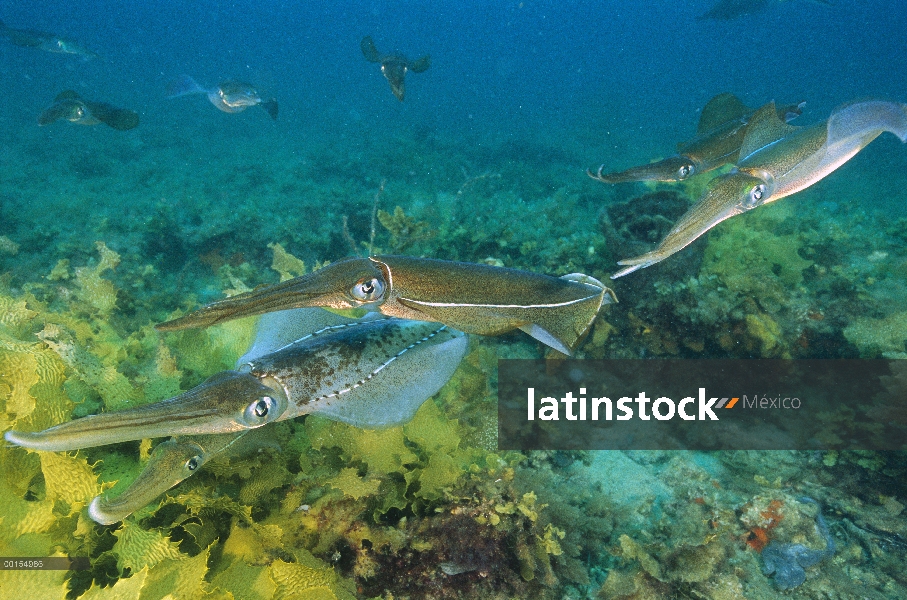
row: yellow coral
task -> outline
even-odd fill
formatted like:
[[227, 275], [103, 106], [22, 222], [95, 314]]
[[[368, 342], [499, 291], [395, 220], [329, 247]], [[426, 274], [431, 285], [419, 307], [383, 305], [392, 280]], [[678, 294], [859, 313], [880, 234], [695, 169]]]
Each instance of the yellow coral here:
[[740, 294], [751, 294], [777, 303], [787, 301], [791, 289], [802, 284], [804, 271], [814, 263], [800, 256], [798, 250], [805, 246], [799, 234], [776, 235], [779, 220], [783, 220], [792, 204], [778, 203], [739, 220], [732, 219], [723, 224], [708, 237], [700, 277], [716, 274], [730, 291]]
[[5, 235], [0, 235], [0, 253], [12, 255], [16, 255], [19, 250], [19, 244], [13, 241]]
[[107, 270], [113, 269], [120, 263], [120, 256], [115, 252], [111, 250], [102, 242], [98, 240], [96, 247], [100, 255], [100, 260], [94, 268], [86, 267], [80, 267], [75, 270], [75, 276], [78, 287], [77, 297], [82, 301], [98, 310], [103, 315], [110, 313], [116, 305], [117, 290], [113, 284], [108, 280], [101, 278], [101, 274]]
[[[413, 473], [418, 476], [420, 486], [417, 495], [427, 500], [436, 500], [442, 497], [444, 491], [452, 487], [466, 471], [463, 467], [454, 457], [442, 452], [436, 452], [431, 455], [426, 467]], [[414, 477], [407, 473], [407, 482]]]
[[61, 388], [64, 381], [65, 366], [55, 354], [40, 344], [19, 341], [0, 332], [0, 399], [5, 399], [5, 421], [2, 428], [15, 428], [28, 431], [39, 430], [68, 420], [72, 404]]
[[133, 387], [125, 376], [121, 374], [113, 364], [104, 364], [99, 357], [88, 351], [75, 341], [65, 328], [53, 324], [49, 324], [37, 335], [75, 372], [75, 376], [100, 394], [109, 410], [118, 410], [131, 405], [135, 398]]
[[298, 563], [288, 563], [278, 559], [271, 564], [269, 574], [277, 587], [272, 600], [352, 600], [354, 596], [340, 585], [340, 580], [334, 571], [304, 551], [300, 552], [302, 560]]
[[391, 245], [394, 252], [401, 252], [416, 242], [434, 237], [435, 233], [427, 221], [418, 221], [414, 218], [406, 215], [400, 206], [396, 206], [393, 215], [381, 209], [377, 213], [377, 218], [380, 223], [391, 235]]
[[146, 580], [148, 573], [148, 568], [143, 569], [127, 578], [121, 578], [112, 587], [99, 587], [95, 582], [92, 586], [84, 595], [79, 596], [79, 600], [140, 600], [140, 595]]
[[657, 579], [661, 579], [662, 575], [662, 569], [660, 564], [636, 542], [624, 533], [619, 539], [622, 555], [629, 560], [635, 559], [639, 561], [644, 571]]
[[758, 343], [761, 356], [773, 356], [779, 353], [785, 358], [789, 357], [787, 351], [783, 348], [783, 344], [780, 325], [768, 315], [764, 313], [757, 314], [747, 314], [745, 320], [747, 327], [747, 334], [751, 336]]
[[69, 279], [70, 275], [69, 271], [70, 261], [67, 259], [60, 259], [55, 265], [47, 277], [48, 280], [53, 281], [57, 281]]
[[156, 600], [160, 598], [166, 598], [170, 600], [201, 600], [206, 597], [215, 600], [216, 596], [211, 598], [209, 587], [204, 578], [208, 570], [207, 564], [210, 552], [210, 547], [193, 557], [169, 558], [161, 561], [150, 570], [142, 591], [141, 600]]
[[340, 474], [336, 477], [325, 483], [342, 491], [344, 495], [357, 500], [361, 498], [375, 494], [380, 486], [381, 481], [377, 479], [371, 480], [367, 480], [359, 476], [355, 468], [346, 468], [341, 470]]
[[226, 569], [215, 576], [211, 582], [217, 587], [233, 594], [234, 600], [269, 600], [273, 597], [277, 587], [269, 575], [269, 566], [254, 566], [246, 563], [241, 560], [236, 560]]
[[71, 505], [78, 504], [86, 504], [93, 498], [102, 492], [102, 487], [98, 484], [97, 477], [85, 458], [63, 453], [38, 451], [44, 476], [48, 499], [55, 500], [59, 499]]
[[563, 551], [557, 539], [564, 539], [566, 532], [549, 523], [545, 528], [543, 536], [537, 536], [546, 554], [558, 556], [563, 554]]
[[176, 544], [155, 530], [146, 531], [127, 518], [121, 528], [113, 534], [118, 538], [113, 547], [113, 552], [118, 556], [118, 565], [120, 569], [128, 568], [135, 572], [145, 567], [152, 567], [161, 561], [167, 559], [179, 559], [185, 556], [179, 550]]
[[516, 507], [524, 516], [535, 522], [538, 518], [538, 510], [545, 508], [548, 504], [536, 505], [537, 497], [534, 492], [528, 492], [523, 495], [521, 501]]
[[447, 419], [434, 402], [430, 400], [422, 405], [412, 420], [402, 428], [407, 439], [419, 445], [427, 451], [432, 452], [439, 451], [452, 452], [459, 446], [460, 438], [457, 432], [457, 421]]
[[224, 555], [236, 560], [252, 564], [259, 564], [268, 560], [268, 556], [277, 549], [283, 537], [283, 530], [277, 525], [259, 525], [251, 527], [246, 523], [237, 522], [233, 524], [229, 536], [223, 546]]
[[281, 282], [303, 275], [306, 269], [304, 262], [286, 251], [281, 244], [275, 242], [267, 245], [273, 250], [273, 258], [271, 268], [279, 273]]
[[212, 328], [193, 330], [172, 334], [175, 347], [175, 355], [180, 369], [194, 371], [208, 376], [219, 371], [233, 368], [236, 361], [246, 350], [252, 341], [255, 319], [237, 319]]
[[56, 523], [57, 516], [53, 512], [53, 502], [46, 500], [38, 503], [22, 503], [16, 511], [8, 504], [3, 505], [7, 517], [15, 527], [15, 534], [17, 539], [28, 534], [45, 533]]
[[905, 349], [904, 341], [907, 337], [907, 311], [902, 312], [896, 312], [880, 319], [864, 316], [856, 317], [843, 332], [846, 339], [858, 347], [861, 356], [871, 358], [881, 354], [886, 357], [897, 358], [903, 357]]
[[0, 345], [0, 386], [0, 397], [5, 398], [5, 411], [14, 415], [18, 418], [28, 417], [34, 411], [36, 399], [29, 393], [30, 388], [40, 380], [37, 371], [37, 361], [34, 354], [23, 352], [11, 352], [5, 349]]
[[291, 478], [290, 474], [280, 461], [268, 460], [261, 467], [256, 469], [252, 472], [252, 476], [243, 486], [240, 491], [239, 500], [244, 504], [252, 505], [257, 503], [270, 491], [283, 485]]
[[417, 458], [405, 444], [402, 426], [380, 430], [363, 430], [342, 423], [334, 422], [312, 415], [305, 421], [305, 427], [313, 449], [318, 450], [324, 447], [339, 447], [344, 451], [346, 459], [352, 461], [362, 461], [368, 464], [370, 473], [380, 475], [403, 471], [403, 465], [416, 462]]
[[0, 590], [6, 598], [28, 597], [33, 600], [43, 599], [54, 600], [62, 600], [68, 591], [66, 581], [67, 572], [63, 570], [4, 570], [0, 582]]
[[0, 324], [15, 329], [34, 318], [38, 313], [27, 308], [27, 302], [23, 300], [14, 299], [10, 297], [0, 295]]

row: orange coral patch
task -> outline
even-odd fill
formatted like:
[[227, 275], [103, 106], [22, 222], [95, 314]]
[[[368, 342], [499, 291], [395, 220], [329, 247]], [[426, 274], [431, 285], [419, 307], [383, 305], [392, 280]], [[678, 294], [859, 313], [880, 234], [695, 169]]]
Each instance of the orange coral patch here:
[[753, 527], [747, 536], [746, 543], [757, 552], [761, 552], [768, 543], [769, 541], [768, 532], [765, 528], [759, 527]]

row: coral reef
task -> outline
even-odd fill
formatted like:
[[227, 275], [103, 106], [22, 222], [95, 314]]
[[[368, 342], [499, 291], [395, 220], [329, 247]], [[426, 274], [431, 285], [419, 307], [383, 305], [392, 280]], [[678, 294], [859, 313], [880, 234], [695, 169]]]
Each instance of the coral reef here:
[[[86, 519], [83, 508], [101, 490], [116, 494], [136, 476], [154, 446], [152, 440], [58, 455], [0, 446], [0, 554], [8, 556], [88, 556], [89, 571], [3, 572], [0, 590], [13, 585], [37, 598], [231, 598], [248, 600], [314, 598], [777, 598], [776, 584], [761, 569], [772, 543], [825, 549], [813, 508], [796, 500], [805, 493], [822, 503], [836, 557], [806, 569], [806, 581], [789, 594], [807, 597], [907, 596], [906, 462], [903, 453], [853, 452], [805, 453], [521, 453], [496, 451], [496, 368], [498, 357], [541, 357], [545, 351], [521, 333], [474, 341], [456, 376], [403, 427], [369, 432], [313, 417], [280, 424], [250, 452], [217, 461], [123, 523], [103, 528]], [[370, 240], [375, 212], [374, 249], [481, 262], [556, 274], [583, 272], [605, 280], [618, 259], [651, 247], [699, 194], [702, 180], [685, 182], [677, 193], [662, 186], [595, 187], [577, 177], [578, 156], [527, 139], [465, 146], [426, 128], [382, 143], [366, 136], [340, 151], [330, 140], [298, 154], [278, 148], [273, 162], [248, 166], [248, 150], [226, 143], [218, 158], [239, 167], [229, 174], [209, 161], [190, 159], [187, 171], [172, 172], [155, 165], [188, 160], [151, 134], [140, 150], [117, 141], [77, 169], [71, 156], [49, 157], [55, 172], [29, 164], [4, 183], [48, 213], [65, 209], [39, 191], [33, 181], [80, 182], [74, 201], [98, 208], [34, 228], [29, 219], [4, 207], [0, 266], [0, 429], [36, 430], [89, 414], [166, 399], [233, 365], [252, 337], [252, 319], [202, 330], [160, 335], [149, 325], [223, 296], [302, 274], [347, 252], [350, 240]], [[724, 223], [679, 255], [613, 284], [622, 302], [599, 316], [576, 357], [904, 358], [905, 222], [823, 199], [818, 186], [801, 197]], [[894, 373], [886, 396], [866, 405], [882, 419], [902, 418], [902, 374]], [[112, 176], [143, 151], [155, 157], [121, 177]], [[827, 435], [847, 435], [844, 420], [832, 423]], [[187, 139], [194, 151], [209, 149]]]

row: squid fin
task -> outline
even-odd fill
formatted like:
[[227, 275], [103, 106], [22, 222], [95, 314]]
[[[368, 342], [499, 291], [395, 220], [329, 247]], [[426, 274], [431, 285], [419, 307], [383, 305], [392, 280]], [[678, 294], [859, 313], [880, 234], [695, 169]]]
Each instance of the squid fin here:
[[769, 102], [754, 112], [748, 124], [746, 134], [741, 145], [738, 164], [742, 163], [752, 154], [779, 140], [784, 138], [801, 129], [783, 122], [779, 117], [774, 102]]
[[361, 42], [361, 50], [367, 61], [375, 63], [380, 62], [381, 56], [376, 47], [373, 40], [370, 36], [365, 36]]
[[739, 119], [752, 112], [752, 109], [743, 104], [741, 100], [733, 94], [729, 93], [722, 93], [714, 97], [703, 107], [697, 129], [697, 135], [703, 135], [733, 120]]
[[430, 55], [425, 55], [415, 61], [411, 62], [408, 66], [409, 70], [415, 73], [420, 73], [426, 71], [430, 67], [431, 63]]
[[402, 326], [425, 328], [426, 335], [420, 343], [399, 354], [384, 368], [374, 373], [369, 384], [351, 390], [340, 398], [324, 401], [313, 412], [357, 427], [370, 429], [391, 427], [408, 422], [425, 401], [438, 392], [454, 373], [468, 348], [468, 337], [464, 333], [436, 323], [409, 321]]
[[95, 118], [105, 124], [115, 129], [123, 131], [132, 129], [138, 126], [139, 122], [139, 116], [137, 112], [131, 110], [118, 108], [106, 103], [92, 102], [84, 102], [88, 109]]

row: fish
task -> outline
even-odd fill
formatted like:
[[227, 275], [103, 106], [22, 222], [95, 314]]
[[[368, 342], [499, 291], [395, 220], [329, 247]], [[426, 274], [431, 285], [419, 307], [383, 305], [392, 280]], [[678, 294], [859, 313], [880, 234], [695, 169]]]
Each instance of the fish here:
[[377, 49], [371, 37], [366, 35], [361, 41], [360, 48], [367, 61], [374, 63], [380, 63], [382, 73], [387, 80], [395, 97], [402, 102], [405, 95], [405, 77], [407, 72], [422, 73], [431, 66], [431, 56], [427, 54], [414, 61], [410, 61], [403, 55], [399, 53], [381, 54]]
[[169, 441], [158, 445], [142, 475], [116, 499], [94, 498], [88, 513], [97, 522], [107, 524], [121, 520], [195, 472], [214, 456], [237, 448], [250, 431], [267, 441], [267, 425], [304, 415], [317, 414], [361, 428], [378, 429], [401, 425], [412, 419], [419, 407], [451, 378], [468, 349], [468, 335], [440, 323], [402, 320], [374, 314], [355, 320], [316, 307], [269, 313], [260, 319], [252, 346], [237, 362], [235, 369], [217, 373], [200, 385], [173, 398], [145, 406], [84, 417], [37, 432], [6, 431], [5, 438], [10, 443], [33, 450], [65, 451], [149, 438], [175, 436]]
[[[690, 141], [678, 145], [678, 154], [656, 162], [613, 173], [603, 173], [605, 165], [600, 165], [597, 171], [587, 170], [587, 175], [601, 182], [611, 184], [634, 181], [683, 181], [690, 177], [716, 169], [726, 164], [735, 163], [738, 159], [741, 145], [745, 136], [749, 121], [756, 110], [746, 106], [738, 97], [730, 93], [723, 93], [715, 96], [702, 109], [697, 131], [697, 137]], [[804, 102], [783, 106], [778, 111], [778, 117], [788, 123], [801, 114]]]
[[187, 75], [182, 75], [168, 85], [167, 96], [170, 99], [193, 94], [204, 94], [216, 108], [224, 112], [231, 113], [241, 112], [252, 106], [261, 106], [273, 120], [277, 120], [279, 107], [275, 97], [268, 100], [262, 100], [257, 91], [251, 84], [230, 80], [223, 81], [216, 87], [209, 89], [203, 88], [191, 77]]
[[519, 270], [461, 262], [391, 255], [367, 257], [344, 259], [309, 274], [212, 303], [196, 311], [156, 326], [161, 331], [205, 327], [236, 318], [291, 308], [319, 306], [336, 309], [364, 308], [397, 318], [440, 322], [467, 333], [483, 335], [497, 335], [516, 329], [569, 356], [589, 328], [603, 305], [617, 301], [614, 292], [592, 277], [577, 273], [556, 277]]
[[819, 181], [848, 161], [883, 132], [893, 133], [903, 142], [907, 142], [907, 104], [877, 100], [846, 104], [835, 110], [826, 122], [807, 127], [792, 126], [781, 120], [773, 103], [763, 106], [752, 118], [741, 148], [739, 161], [733, 170], [712, 180], [699, 200], [678, 221], [655, 250], [634, 258], [619, 261], [625, 268], [612, 275], [614, 279], [655, 264], [681, 250], [722, 221], [801, 191]]
[[[765, 10], [770, 5], [769, 0], [719, 0], [716, 4], [705, 13], [697, 17], [697, 20], [732, 20], [744, 16], [752, 16]], [[835, 6], [834, 0], [808, 0], [814, 4], [818, 4], [826, 6]]]
[[705, 13], [697, 17], [697, 20], [730, 20], [745, 16], [752, 15], [764, 11], [769, 5], [769, 0], [718, 0], [719, 1]]
[[52, 105], [41, 112], [38, 118], [38, 125], [45, 126], [62, 119], [79, 125], [96, 125], [102, 123], [112, 128], [123, 131], [133, 129], [139, 125], [139, 116], [137, 112], [131, 110], [119, 108], [109, 104], [84, 100], [76, 91], [66, 90], [56, 96]]
[[73, 41], [51, 33], [27, 29], [17, 29], [9, 27], [0, 20], [0, 35], [5, 37], [16, 46], [39, 49], [47, 52], [74, 55], [80, 56], [87, 60], [100, 57], [99, 55]]

